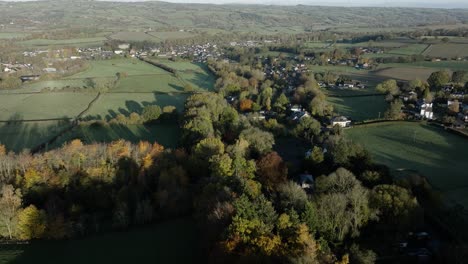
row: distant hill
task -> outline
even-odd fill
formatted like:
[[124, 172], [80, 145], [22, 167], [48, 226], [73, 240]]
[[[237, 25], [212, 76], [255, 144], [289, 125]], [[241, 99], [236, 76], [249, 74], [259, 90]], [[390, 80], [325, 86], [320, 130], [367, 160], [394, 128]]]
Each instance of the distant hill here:
[[74, 1], [35, 1], [31, 2], [0, 2], [0, 22], [4, 30], [14, 27], [27, 31], [50, 29], [54, 30], [80, 28], [115, 30], [176, 29], [180, 28], [191, 29], [207, 28], [234, 31], [257, 31], [267, 29], [273, 31], [277, 28], [294, 27], [290, 30], [316, 30], [329, 27], [346, 26], [371, 26], [375, 28], [388, 27], [406, 27], [468, 23], [468, 9], [429, 9], [407, 8], [353, 7], [280, 6], [240, 5], [186, 4], [179, 4], [163, 2], [132, 2]]

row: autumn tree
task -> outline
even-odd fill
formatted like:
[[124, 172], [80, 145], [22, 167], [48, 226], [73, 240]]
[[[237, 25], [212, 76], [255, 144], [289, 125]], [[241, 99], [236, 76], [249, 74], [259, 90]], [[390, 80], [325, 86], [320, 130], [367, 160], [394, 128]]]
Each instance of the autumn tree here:
[[11, 240], [16, 232], [17, 217], [21, 207], [22, 199], [21, 191], [18, 189], [14, 189], [13, 185], [4, 185], [1, 190], [0, 205], [0, 234], [3, 236], [9, 235], [8, 236]]
[[162, 112], [161, 108], [159, 106], [155, 105], [148, 105], [150, 106], [145, 106], [142, 113], [142, 116], [145, 122], [148, 122], [156, 120], [161, 116]]
[[239, 107], [240, 111], [245, 112], [251, 111], [252, 109], [252, 107], [253, 101], [249, 99], [242, 99], [240, 102], [240, 103]]
[[259, 179], [263, 186], [264, 186], [269, 190], [276, 190], [280, 184], [286, 182], [288, 170], [286, 165], [282, 159], [277, 152], [271, 152], [259, 159], [257, 163], [257, 172]]
[[24, 240], [37, 239], [42, 238], [45, 232], [46, 228], [46, 215], [44, 210], [39, 210], [35, 205], [30, 205], [24, 209], [19, 213], [18, 218], [18, 238]]

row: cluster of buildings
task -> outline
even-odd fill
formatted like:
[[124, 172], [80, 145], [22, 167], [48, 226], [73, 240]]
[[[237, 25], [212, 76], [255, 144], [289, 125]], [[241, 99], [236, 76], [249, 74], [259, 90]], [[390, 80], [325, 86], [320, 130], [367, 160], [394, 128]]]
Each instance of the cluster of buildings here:
[[6, 73], [13, 73], [24, 70], [33, 68], [32, 64], [16, 63], [0, 63], [1, 68], [1, 72]]
[[209, 58], [216, 59], [221, 58], [224, 54], [218, 47], [216, 44], [210, 43], [206, 43], [204, 44], [184, 45], [173, 47], [167, 52], [163, 52], [158, 50], [154, 53], [159, 57], [179, 57], [191, 59], [195, 62], [206, 62]]

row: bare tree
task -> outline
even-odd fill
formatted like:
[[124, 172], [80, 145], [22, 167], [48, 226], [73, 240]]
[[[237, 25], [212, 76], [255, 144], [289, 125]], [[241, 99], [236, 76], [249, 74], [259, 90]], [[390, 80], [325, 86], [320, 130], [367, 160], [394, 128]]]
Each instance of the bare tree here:
[[21, 193], [19, 189], [14, 189], [13, 185], [4, 185], [1, 191], [0, 204], [0, 224], [1, 230], [0, 228], [1, 233], [4, 233], [2, 229], [6, 227], [8, 234], [9, 238], [12, 239], [16, 223], [16, 219], [19, 212], [21, 208], [22, 198]]

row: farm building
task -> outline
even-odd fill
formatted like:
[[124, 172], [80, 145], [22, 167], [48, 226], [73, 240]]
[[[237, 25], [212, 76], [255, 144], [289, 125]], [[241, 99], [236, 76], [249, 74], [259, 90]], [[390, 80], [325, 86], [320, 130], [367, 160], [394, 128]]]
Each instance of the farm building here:
[[334, 118], [333, 118], [331, 122], [332, 126], [339, 125], [337, 126], [343, 127], [347, 127], [351, 126], [351, 120], [343, 116], [339, 116]]
[[421, 116], [428, 119], [432, 119], [433, 117], [433, 108], [432, 110], [433, 104], [431, 103], [425, 103], [421, 105], [421, 109], [420, 114]]
[[24, 75], [26, 76], [21, 76], [20, 78], [22, 82], [32, 81], [37, 80], [39, 79], [40, 75]]
[[44, 68], [43, 71], [47, 73], [56, 73], [57, 71], [57, 69], [55, 68]]

